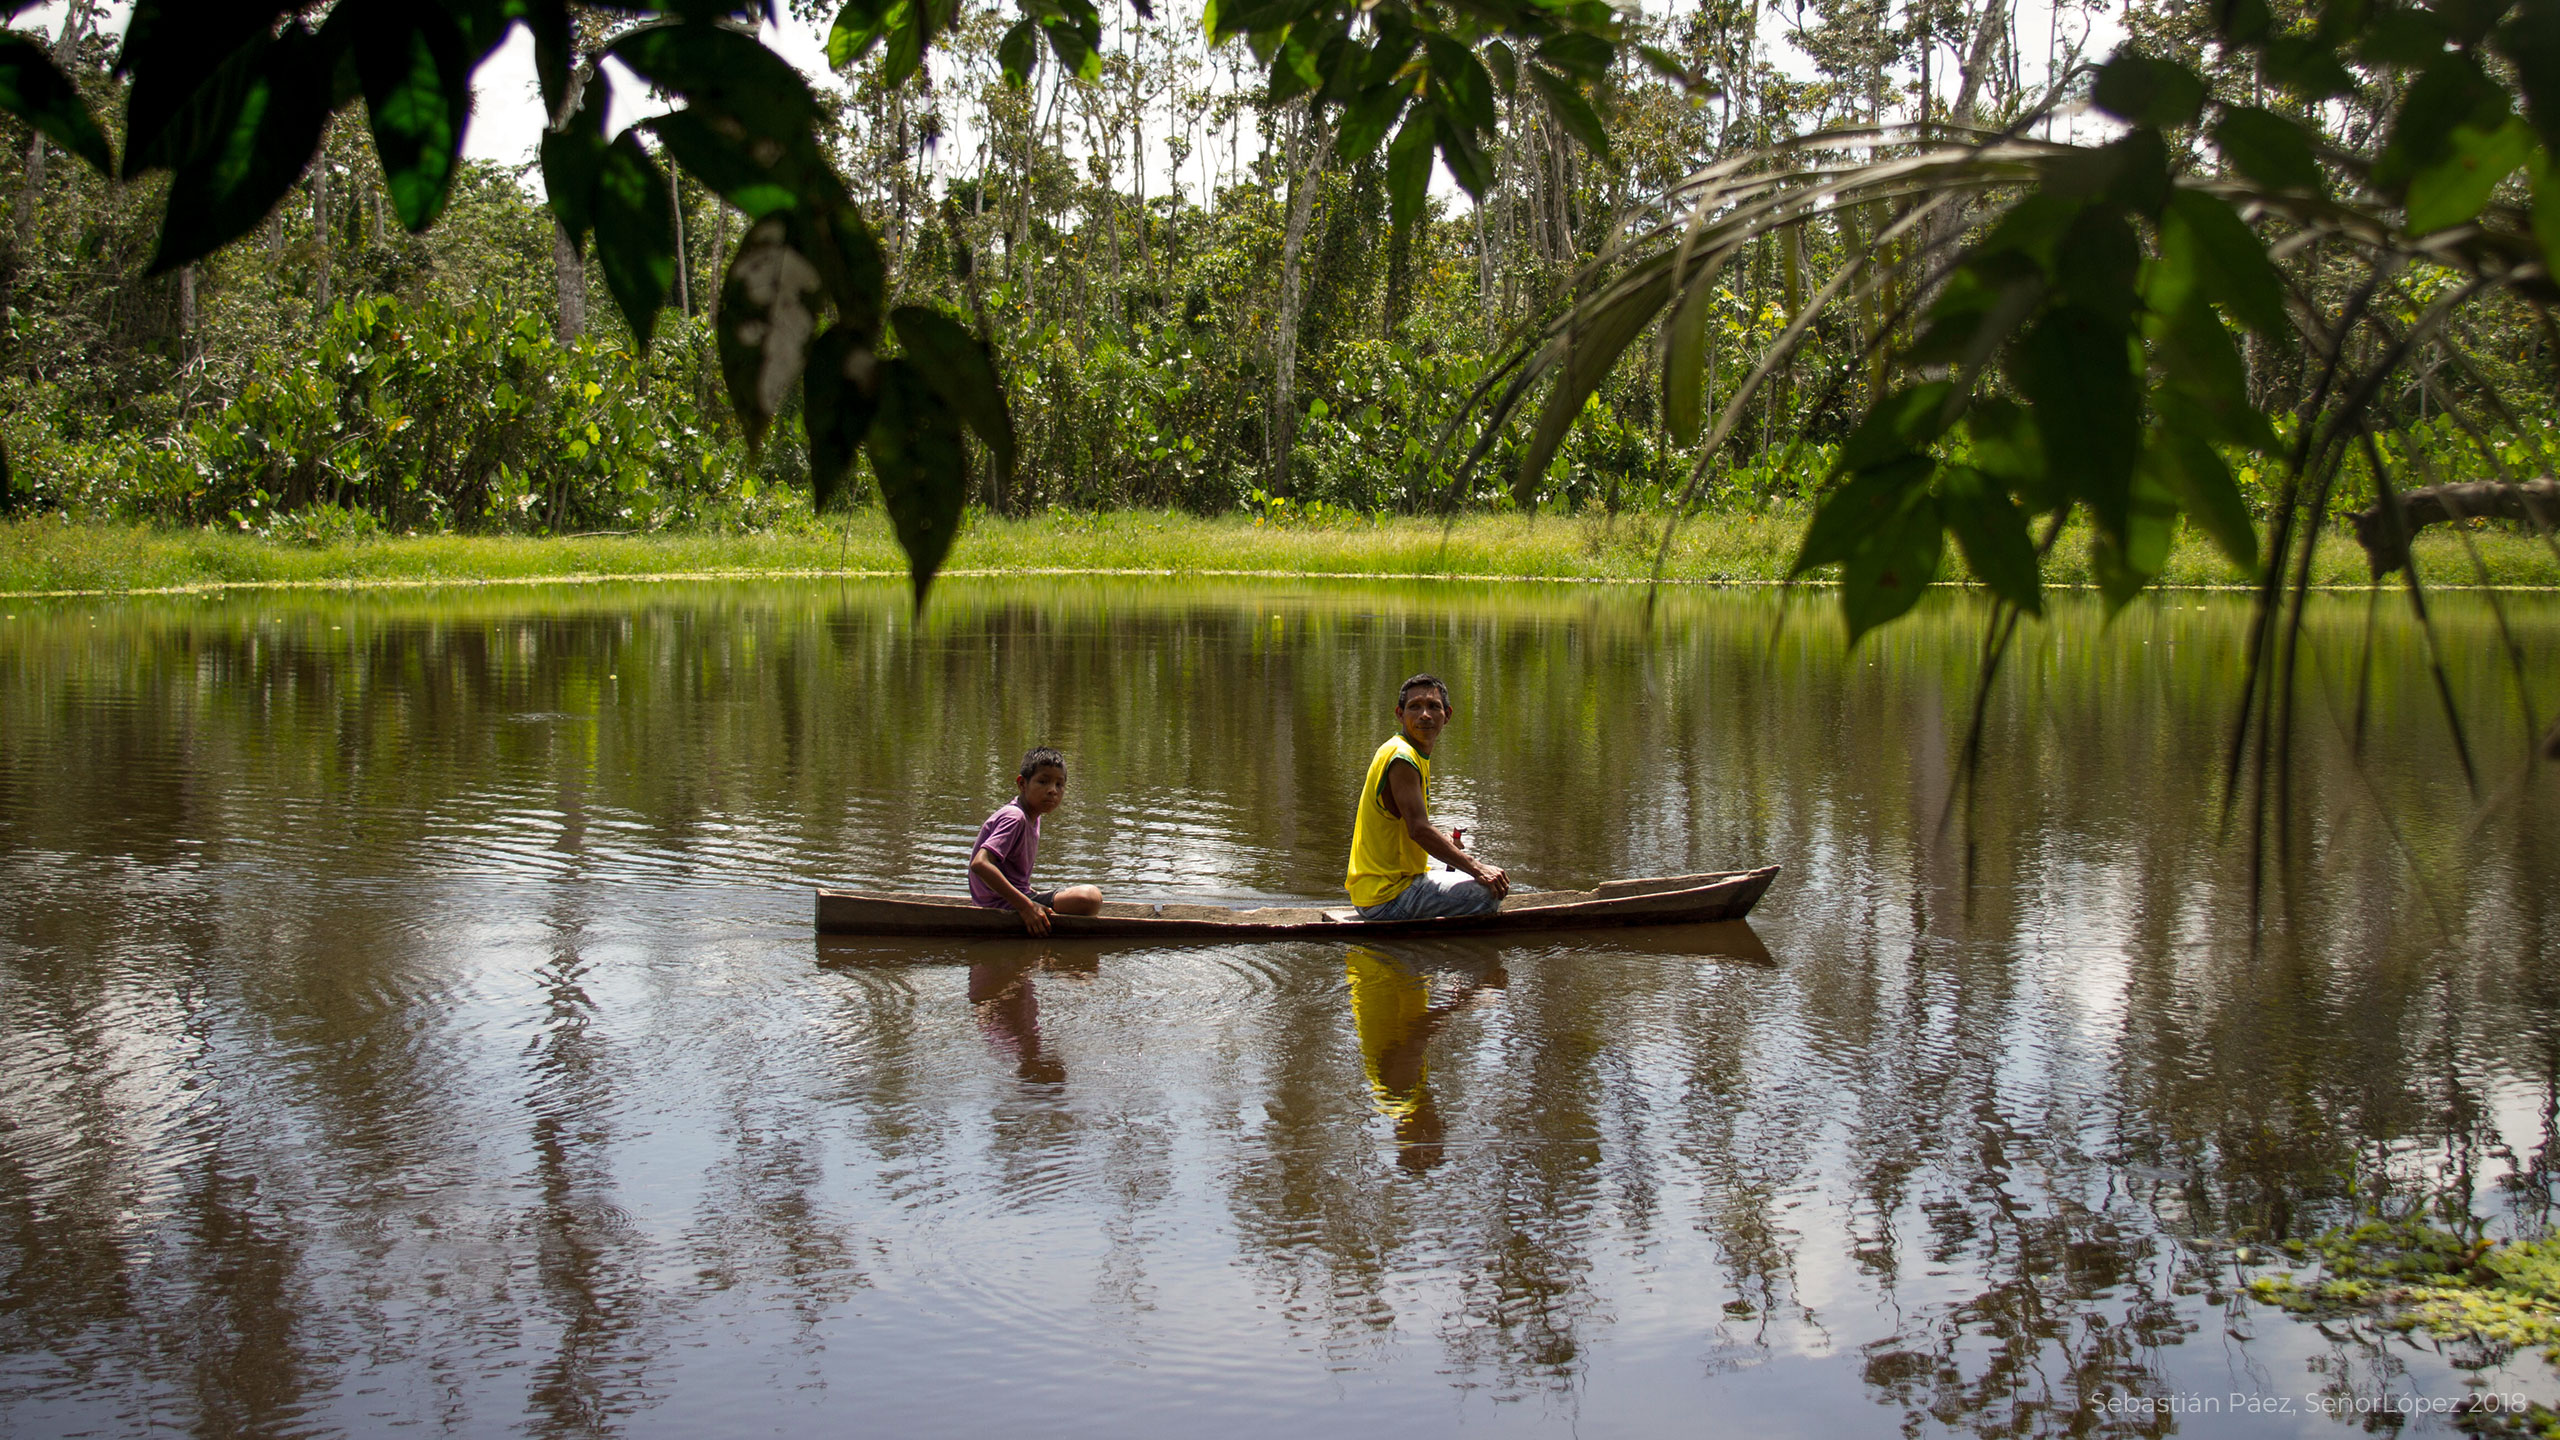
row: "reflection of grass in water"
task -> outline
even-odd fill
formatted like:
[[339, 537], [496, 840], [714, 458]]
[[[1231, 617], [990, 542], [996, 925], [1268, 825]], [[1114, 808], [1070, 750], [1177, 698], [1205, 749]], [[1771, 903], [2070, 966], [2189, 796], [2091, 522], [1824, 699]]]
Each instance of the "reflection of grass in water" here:
[[[2539, 1348], [2547, 1361], [2560, 1366], [2560, 1233], [2526, 1241], [2475, 1240], [2413, 1220], [2377, 1220], [2332, 1230], [2310, 1241], [2288, 1241], [2280, 1248], [2295, 1261], [2318, 1267], [2313, 1273], [2260, 1275], [2249, 1282], [2248, 1293], [2258, 1300], [2310, 1318], [2365, 1317], [2386, 1330], [2419, 1330], [2438, 1338], [2479, 1347], [2481, 1364], [2497, 1363], [2520, 1351]], [[2560, 1416], [2543, 1410], [2535, 1417], [2540, 1433], [2560, 1435]]]
[[[681, 574], [721, 575], [844, 570], [898, 573], [904, 564], [877, 512], [760, 533], [553, 537], [461, 536], [310, 536], [314, 544], [213, 531], [64, 523], [56, 516], [0, 523], [0, 591], [147, 589], [215, 583], [404, 583]], [[1584, 517], [1469, 516], [1449, 524], [1426, 518], [1357, 518], [1272, 526], [1241, 516], [1205, 518], [1163, 512], [1059, 513], [1017, 521], [972, 517], [948, 560], [956, 571], [1055, 569], [1640, 580], [1650, 575], [1663, 527], [1659, 516]], [[1784, 579], [1804, 529], [1803, 513], [1702, 515], [1681, 525], [1666, 574], [1683, 581], [1772, 582]], [[2508, 528], [2473, 535], [2493, 584], [2560, 585], [2560, 566], [2539, 540]], [[2199, 536], [2181, 531], [2161, 578], [2171, 585], [2227, 585], [2243, 579]], [[2457, 537], [2434, 527], [2418, 538], [2417, 554], [2431, 585], [2466, 586], [2478, 578]], [[2341, 537], [2325, 547], [2316, 583], [2354, 586], [2365, 582], [2363, 555]], [[2066, 532], [2047, 571], [2050, 584], [2086, 583], [2086, 543]], [[1948, 576], [1961, 576], [1961, 559], [1951, 547]]]

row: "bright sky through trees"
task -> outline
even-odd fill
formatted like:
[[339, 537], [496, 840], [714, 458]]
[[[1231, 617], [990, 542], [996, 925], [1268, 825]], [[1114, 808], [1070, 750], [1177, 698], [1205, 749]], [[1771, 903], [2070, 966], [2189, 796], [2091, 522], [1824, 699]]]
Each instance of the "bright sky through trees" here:
[[[532, 162], [546, 120], [537, 94], [530, 37], [520, 29], [474, 73], [475, 110], [464, 151], [469, 157], [511, 166]], [[2051, 35], [2057, 54], [2081, 36], [2083, 55], [2102, 59], [2122, 34], [2114, 14], [2067, 4], [2055, 33], [2056, 7], [2048, 0], [2018, 0], [2018, 33], [2026, 48]], [[818, 85], [842, 91], [843, 83], [826, 65], [823, 29], [794, 17], [784, 6], [780, 23], [763, 26], [764, 41], [789, 59]], [[1761, 26], [1767, 61], [1793, 78], [1810, 78], [1814, 67], [1788, 38], [1802, 8], [1769, 4]], [[947, 177], [975, 152], [971, 108], [961, 94], [946, 116], [952, 127], [932, 159], [937, 171]], [[616, 74], [616, 104], [608, 125], [615, 132], [668, 107], [648, 96], [644, 85], [625, 71]], [[1201, 186], [1197, 174], [1176, 174], [1169, 152], [1159, 148], [1141, 159], [1149, 168], [1146, 190], [1159, 194], [1174, 186], [1193, 193]], [[1186, 48], [1197, 61], [1209, 59], [1198, 37], [1199, 5], [1175, 2], [1159, 11], [1193, 39]], [[53, 0], [17, 16], [16, 28], [59, 31], [62, 0]], [[1125, 45], [1128, 25], [1135, 17], [1124, 2], [1106, 9], [1106, 50]], [[1434, 170], [1433, 192], [1461, 211], [1467, 202], [1442, 166]], [[130, 11], [130, 0], [108, 0], [102, 30], [119, 34]], [[1228, 66], [1199, 64], [1194, 83], [1224, 92]], [[2042, 55], [2030, 54], [2021, 61], [2029, 84], [2041, 82]], [[956, 79], [951, 53], [933, 56], [938, 79]], [[1169, 91], [1159, 102], [1159, 117], [1171, 127], [1175, 96]], [[1248, 154], [1258, 152], [1259, 136], [1243, 136]]]

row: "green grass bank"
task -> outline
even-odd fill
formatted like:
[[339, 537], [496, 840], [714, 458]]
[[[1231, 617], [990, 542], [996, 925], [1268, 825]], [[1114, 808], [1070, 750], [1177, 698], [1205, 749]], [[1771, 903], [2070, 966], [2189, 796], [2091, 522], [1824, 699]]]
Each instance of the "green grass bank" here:
[[[551, 537], [276, 535], [76, 523], [44, 516], [0, 523], [0, 593], [143, 592], [229, 585], [383, 585], [904, 571], [884, 519], [874, 513], [755, 533], [677, 533]], [[1470, 516], [1449, 523], [1409, 517], [1275, 526], [1239, 516], [1200, 518], [1176, 512], [1055, 513], [1022, 521], [972, 516], [946, 565], [951, 573], [1075, 571], [1641, 581], [1650, 576], [1664, 530], [1660, 516]], [[1678, 527], [1665, 575], [1682, 583], [1753, 584], [1783, 581], [1804, 529], [1802, 513], [1703, 516]], [[2439, 528], [2421, 537], [2416, 551], [2429, 586], [2560, 587], [2560, 562], [2538, 537], [2492, 527], [2462, 537]], [[2169, 586], [2233, 586], [2246, 579], [2197, 534], [2182, 532], [2160, 580]], [[2348, 537], [2333, 535], [2323, 545], [2315, 579], [2324, 586], [2359, 587], [2368, 582], [2363, 554]], [[2047, 571], [2054, 585], [2088, 584], [2085, 542], [2066, 533]], [[1962, 580], [1962, 564], [1950, 546], [1949, 578]]]

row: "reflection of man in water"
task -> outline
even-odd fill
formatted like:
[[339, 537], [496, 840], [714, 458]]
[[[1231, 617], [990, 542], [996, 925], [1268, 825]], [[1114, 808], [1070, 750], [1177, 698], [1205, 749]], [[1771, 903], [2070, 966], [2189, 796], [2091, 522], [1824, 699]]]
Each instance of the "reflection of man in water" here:
[[1444, 1127], [1426, 1086], [1429, 1040], [1448, 1017], [1472, 1003], [1487, 988], [1501, 989], [1506, 977], [1495, 967], [1436, 1005], [1432, 1003], [1428, 978], [1409, 962], [1370, 946], [1358, 945], [1348, 951], [1347, 968], [1354, 1024], [1375, 1106], [1395, 1120], [1400, 1164], [1417, 1171], [1437, 1165], [1444, 1158], [1441, 1142]]
[[1029, 975], [1041, 963], [1036, 957], [973, 964], [969, 972], [968, 995], [983, 1031], [999, 1050], [1012, 1050], [1018, 1058], [1017, 1075], [1026, 1081], [1058, 1085], [1066, 1079], [1062, 1061], [1043, 1051], [1038, 1021], [1037, 995]]

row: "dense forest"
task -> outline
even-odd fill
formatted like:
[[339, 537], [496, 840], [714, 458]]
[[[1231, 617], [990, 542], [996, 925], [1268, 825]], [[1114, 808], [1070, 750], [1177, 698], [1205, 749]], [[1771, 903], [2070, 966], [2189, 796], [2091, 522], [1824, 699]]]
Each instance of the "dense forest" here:
[[[1197, 11], [1108, 12], [1089, 76], [1051, 65], [1017, 86], [1002, 73], [1003, 15], [963, 8], [926, 67], [891, 86], [876, 50], [819, 87], [822, 138], [879, 234], [893, 299], [941, 306], [992, 341], [1021, 437], [1018, 467], [978, 466], [974, 500], [1002, 514], [1054, 506], [1429, 511], [1449, 506], [1657, 506], [1688, 484], [1704, 448], [1665, 423], [1660, 346], [1636, 343], [1595, 388], [1550, 464], [1518, 474], [1525, 422], [1485, 437], [1468, 395], [1499, 361], [1579, 297], [1623, 237], [1678, 213], [1667, 194], [1700, 168], [1823, 130], [1904, 123], [2106, 130], [2068, 102], [2089, 88], [2088, 10], [2020, 11], [2003, 0], [1827, 0], [1794, 8], [1715, 1], [1638, 21], [1580, 108], [1521, 77], [1498, 97], [1481, 201], [1442, 183], [1413, 224], [1392, 226], [1386, 156], [1341, 157], [1348, 117], [1299, 97], [1274, 103], [1247, 46], [1209, 42]], [[167, 177], [110, 180], [21, 128], [0, 162], [6, 204], [0, 408], [20, 502], [76, 515], [301, 532], [373, 528], [563, 532], [767, 524], [806, 513], [806, 440], [787, 423], [752, 457], [723, 395], [712, 318], [743, 217], [674, 165], [667, 219], [676, 258], [668, 311], [642, 347], [545, 204], [540, 170], [466, 163], [435, 226], [415, 235], [398, 223], [364, 125], [342, 114], [283, 204], [254, 232], [196, 263], [150, 275]], [[1886, 346], [1909, 337], [1929, 235], [1902, 237], [1882, 281], [1828, 306], [1763, 386], [1697, 488], [1705, 504], [1754, 505], [1805, 498], [1886, 378]], [[1758, 237], [1715, 280], [1704, 348], [1708, 411], [1725, 403], [1828, 272], [1899, 219], [1883, 204], [1843, 205]], [[2485, 473], [2434, 398], [2450, 383], [2551, 394], [2551, 330], [2514, 300], [2470, 307], [2459, 320], [2481, 376], [2408, 369], [2379, 401], [2403, 442], [2454, 477]], [[118, 142], [126, 86], [95, 4], [73, 3], [53, 31], [37, 34]], [[2197, 7], [2147, 0], [2106, 18], [2141, 45], [2203, 64], [2213, 85], [2267, 99], [2245, 66], [2213, 67], [2210, 29]], [[2343, 150], [2367, 143], [2383, 117], [2349, 97], [2286, 110]], [[2249, 337], [2244, 356], [2255, 403], [2279, 411], [2305, 383], [2302, 365]], [[2496, 437], [2519, 465], [2538, 470], [2547, 404]], [[2400, 278], [2409, 313], [2457, 282], [2451, 271]], [[2357, 278], [2303, 253], [2304, 283], [2344, 289]], [[2262, 511], [2272, 482], [2238, 454], [2234, 478]], [[823, 32], [830, 17], [804, 2], [781, 21]], [[600, 43], [618, 18], [600, 8], [577, 22]]]

